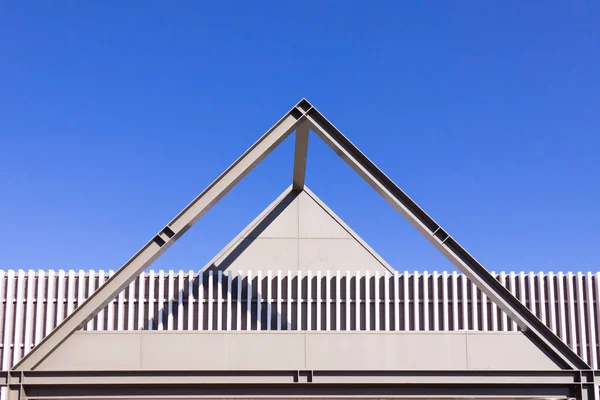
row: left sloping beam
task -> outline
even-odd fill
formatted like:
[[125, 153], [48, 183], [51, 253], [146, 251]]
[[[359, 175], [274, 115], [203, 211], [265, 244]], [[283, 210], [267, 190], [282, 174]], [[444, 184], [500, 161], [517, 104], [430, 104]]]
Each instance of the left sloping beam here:
[[33, 370], [38, 365], [77, 330], [81, 328], [132, 282], [212, 207], [254, 168], [259, 163], [286, 138], [290, 135], [305, 118], [305, 114], [311, 108], [307, 101], [302, 100], [285, 115], [241, 156], [187, 206], [168, 224], [119, 269], [115, 274], [45, 338], [12, 369], [17, 370]]

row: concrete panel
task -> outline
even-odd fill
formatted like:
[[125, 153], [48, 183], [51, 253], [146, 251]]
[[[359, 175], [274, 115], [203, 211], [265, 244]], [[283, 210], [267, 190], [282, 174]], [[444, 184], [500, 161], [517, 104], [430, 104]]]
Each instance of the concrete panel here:
[[309, 238], [313, 239], [320, 238], [351, 238], [351, 235], [328, 213], [310, 196], [306, 192], [302, 192], [299, 197], [299, 238]]
[[221, 270], [230, 269], [234, 271], [240, 270], [245, 271], [250, 270], [254, 271], [281, 270], [298, 270], [298, 239], [277, 239], [247, 238], [242, 240], [230, 249], [217, 260], [214, 262], [214, 266]]
[[388, 270], [359, 243], [353, 239], [299, 239], [299, 265], [301, 270], [324, 271], [330, 270], [335, 271], [339, 270], [343, 272], [348, 271], [379, 271], [382, 273]]
[[296, 333], [286, 332], [273, 333], [257, 332], [221, 332], [217, 333], [197, 332], [147, 332], [142, 335], [142, 370], [167, 370], [171, 369], [186, 370], [291, 370], [304, 368], [304, 334], [300, 332]]
[[386, 332], [377, 333], [373, 332], [365, 333], [356, 332], [346, 333], [322, 333], [308, 332], [306, 338], [306, 352], [307, 368], [311, 369], [358, 370], [395, 370], [407, 369], [428, 370], [436, 369], [445, 370], [466, 369], [466, 346], [464, 334], [441, 334], [437, 335], [426, 332], [421, 333], [413, 332], [398, 333]]
[[532, 370], [561, 369], [553, 362], [525, 336], [519, 332], [510, 333], [506, 332], [495, 333], [491, 332], [479, 332], [467, 334], [467, 360], [469, 369], [520, 370]]
[[299, 196], [289, 202], [287, 198], [281, 203], [268, 212], [254, 227], [247, 232], [247, 237], [257, 238], [297, 238], [299, 226], [298, 220], [299, 206]]
[[141, 332], [76, 332], [45, 360], [39, 365], [38, 370], [125, 370], [140, 369], [141, 349]]

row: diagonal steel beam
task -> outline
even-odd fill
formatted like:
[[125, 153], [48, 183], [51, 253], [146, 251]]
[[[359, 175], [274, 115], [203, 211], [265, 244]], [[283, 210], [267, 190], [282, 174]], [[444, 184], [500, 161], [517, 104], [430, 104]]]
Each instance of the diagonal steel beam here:
[[15, 370], [33, 370], [72, 334], [78, 329], [82, 327], [134, 280], [143, 271], [165, 251], [231, 189], [302, 123], [310, 106], [307, 101], [303, 100], [294, 107], [268, 131], [168, 224], [128, 261], [103, 285], [94, 293], [13, 368]]
[[309, 124], [303, 123], [298, 126], [296, 130], [296, 136], [294, 158], [293, 181], [293, 190], [303, 190], [305, 182], [305, 173], [306, 169], [309, 134]]
[[563, 368], [578, 369], [592, 369], [589, 365], [584, 361], [567, 345], [559, 338], [462, 247], [452, 237], [406, 194], [316, 109], [312, 108], [306, 115], [312, 130], [323, 140], [353, 169], [424, 236], [480, 289], [518, 324], [525, 334]]

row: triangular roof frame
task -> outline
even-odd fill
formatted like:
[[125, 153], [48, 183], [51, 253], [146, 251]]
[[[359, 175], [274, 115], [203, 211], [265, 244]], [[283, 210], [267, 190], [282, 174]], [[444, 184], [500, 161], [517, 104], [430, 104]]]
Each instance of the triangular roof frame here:
[[580, 370], [591, 370], [590, 366], [559, 338], [477, 261], [469, 253], [388, 177], [314, 107], [306, 99], [302, 99], [256, 142], [145, 245], [109, 279], [36, 346], [14, 367], [12, 371], [32, 371], [76, 331], [81, 328], [145, 270], [165, 251], [273, 150], [295, 130], [296, 138], [292, 186], [294, 190], [302, 190], [304, 186], [309, 129], [320, 138], [423, 235], [467, 277], [509, 316], [529, 338], [563, 369]]

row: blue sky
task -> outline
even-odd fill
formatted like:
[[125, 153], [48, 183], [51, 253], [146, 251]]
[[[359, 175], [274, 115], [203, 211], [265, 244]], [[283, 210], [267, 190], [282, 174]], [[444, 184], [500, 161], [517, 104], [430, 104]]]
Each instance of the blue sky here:
[[[488, 269], [495, 270], [599, 270], [600, 138], [600, 7], [598, 2], [368, 2], [259, 2], [219, 2], [127, 2], [5, 3], [0, 8], [0, 161], [0, 269], [117, 269], [303, 96], [307, 98]], [[451, 269], [451, 265], [337, 157], [313, 136], [310, 142], [307, 185], [396, 268], [427, 271]], [[291, 182], [293, 143], [289, 139], [153, 265], [157, 268], [200, 268]]]

